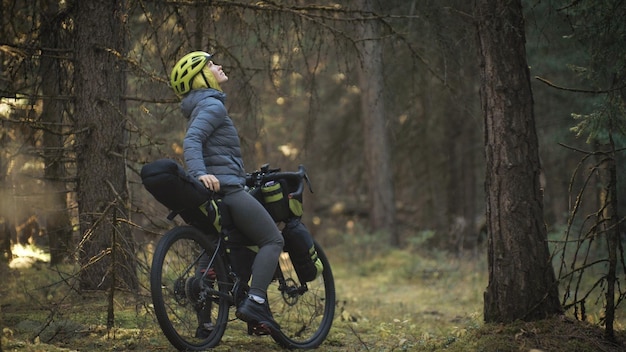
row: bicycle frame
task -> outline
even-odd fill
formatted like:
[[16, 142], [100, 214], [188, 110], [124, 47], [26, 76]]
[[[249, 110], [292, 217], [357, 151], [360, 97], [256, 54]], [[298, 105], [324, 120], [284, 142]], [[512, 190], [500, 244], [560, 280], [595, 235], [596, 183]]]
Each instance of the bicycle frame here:
[[[226, 298], [232, 306], [238, 304], [235, 299], [238, 295], [239, 291], [241, 288], [241, 279], [233, 270], [230, 261], [230, 256], [227, 252], [226, 254], [223, 236], [219, 236], [217, 240], [215, 252], [207, 265], [203, 270], [202, 279], [205, 279], [210, 269], [214, 264], [215, 258], [219, 255], [222, 259], [228, 271], [228, 276], [230, 280], [227, 284], [233, 287], [229, 295], [209, 287], [206, 288], [207, 295], [215, 295]], [[297, 285], [288, 286], [287, 282], [279, 265], [278, 264], [273, 279], [278, 281], [279, 285], [279, 291], [288, 297], [295, 297], [303, 294], [308, 291], [308, 287], [306, 283], [301, 283]], [[192, 271], [194, 266], [200, 261], [200, 257], [205, 254], [203, 251], [193, 264], [188, 267], [188, 272]]]

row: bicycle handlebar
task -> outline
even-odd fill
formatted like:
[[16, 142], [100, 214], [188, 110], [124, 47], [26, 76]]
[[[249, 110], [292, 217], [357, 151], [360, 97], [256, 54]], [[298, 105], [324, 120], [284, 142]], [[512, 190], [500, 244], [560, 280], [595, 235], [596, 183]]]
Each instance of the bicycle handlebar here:
[[263, 164], [261, 169], [253, 172], [246, 175], [246, 185], [249, 187], [260, 187], [266, 183], [272, 181], [276, 181], [285, 180], [290, 185], [295, 186], [296, 190], [294, 192], [290, 192], [291, 195], [301, 195], [304, 189], [304, 180], [308, 186], [310, 192], [313, 193], [312, 185], [303, 165], [299, 165], [298, 170], [299, 171], [285, 172], [280, 171], [280, 168], [274, 169], [270, 169], [268, 164]]

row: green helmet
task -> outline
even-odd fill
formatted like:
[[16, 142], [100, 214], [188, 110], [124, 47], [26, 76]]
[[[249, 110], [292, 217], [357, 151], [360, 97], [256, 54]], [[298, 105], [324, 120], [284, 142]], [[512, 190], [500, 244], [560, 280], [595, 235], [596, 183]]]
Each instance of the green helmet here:
[[180, 96], [186, 94], [191, 90], [193, 78], [199, 73], [201, 72], [207, 62], [211, 59], [212, 55], [202, 51], [195, 51], [186, 55], [175, 64], [170, 75], [170, 84], [175, 93]]

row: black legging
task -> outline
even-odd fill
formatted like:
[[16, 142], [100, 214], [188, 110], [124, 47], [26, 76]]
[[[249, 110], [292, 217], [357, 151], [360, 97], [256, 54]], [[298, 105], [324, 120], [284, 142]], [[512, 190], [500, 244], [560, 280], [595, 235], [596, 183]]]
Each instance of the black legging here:
[[225, 194], [222, 200], [228, 209], [233, 222], [236, 228], [247, 238], [255, 243], [259, 248], [252, 266], [252, 279], [249, 293], [265, 298], [267, 298], [266, 291], [274, 275], [278, 260], [283, 248], [284, 242], [282, 235], [276, 224], [264, 207], [250, 194], [241, 187], [233, 188], [224, 188]]

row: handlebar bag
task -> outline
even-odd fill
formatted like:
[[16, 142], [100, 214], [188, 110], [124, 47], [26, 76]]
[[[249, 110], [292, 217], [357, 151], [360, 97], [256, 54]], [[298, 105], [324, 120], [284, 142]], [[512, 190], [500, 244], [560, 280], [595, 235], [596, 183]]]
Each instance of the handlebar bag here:
[[275, 221], [278, 222], [287, 220], [291, 215], [289, 207], [288, 195], [285, 190], [286, 186], [284, 181], [279, 181], [277, 182], [273, 181], [267, 183], [261, 187], [262, 199], [263, 199], [262, 203]]
[[291, 193], [293, 186], [288, 184], [287, 180], [282, 180], [268, 182], [259, 188], [254, 188], [249, 191], [259, 202], [261, 202], [272, 217], [275, 222], [286, 222], [293, 217], [301, 217], [303, 214], [302, 193]]
[[221, 229], [219, 206], [218, 202], [212, 197], [212, 193], [197, 180], [186, 172], [180, 164], [170, 159], [160, 159], [143, 166], [140, 173], [144, 187], [155, 199], [168, 208], [172, 213], [167, 218], [171, 219], [179, 214], [185, 222], [211, 234], [219, 233]]
[[288, 252], [297, 274], [301, 282], [308, 282], [312, 281], [322, 273], [323, 269], [323, 265], [316, 251], [312, 236], [304, 224], [297, 218], [292, 218], [286, 223], [283, 232], [285, 251]]

